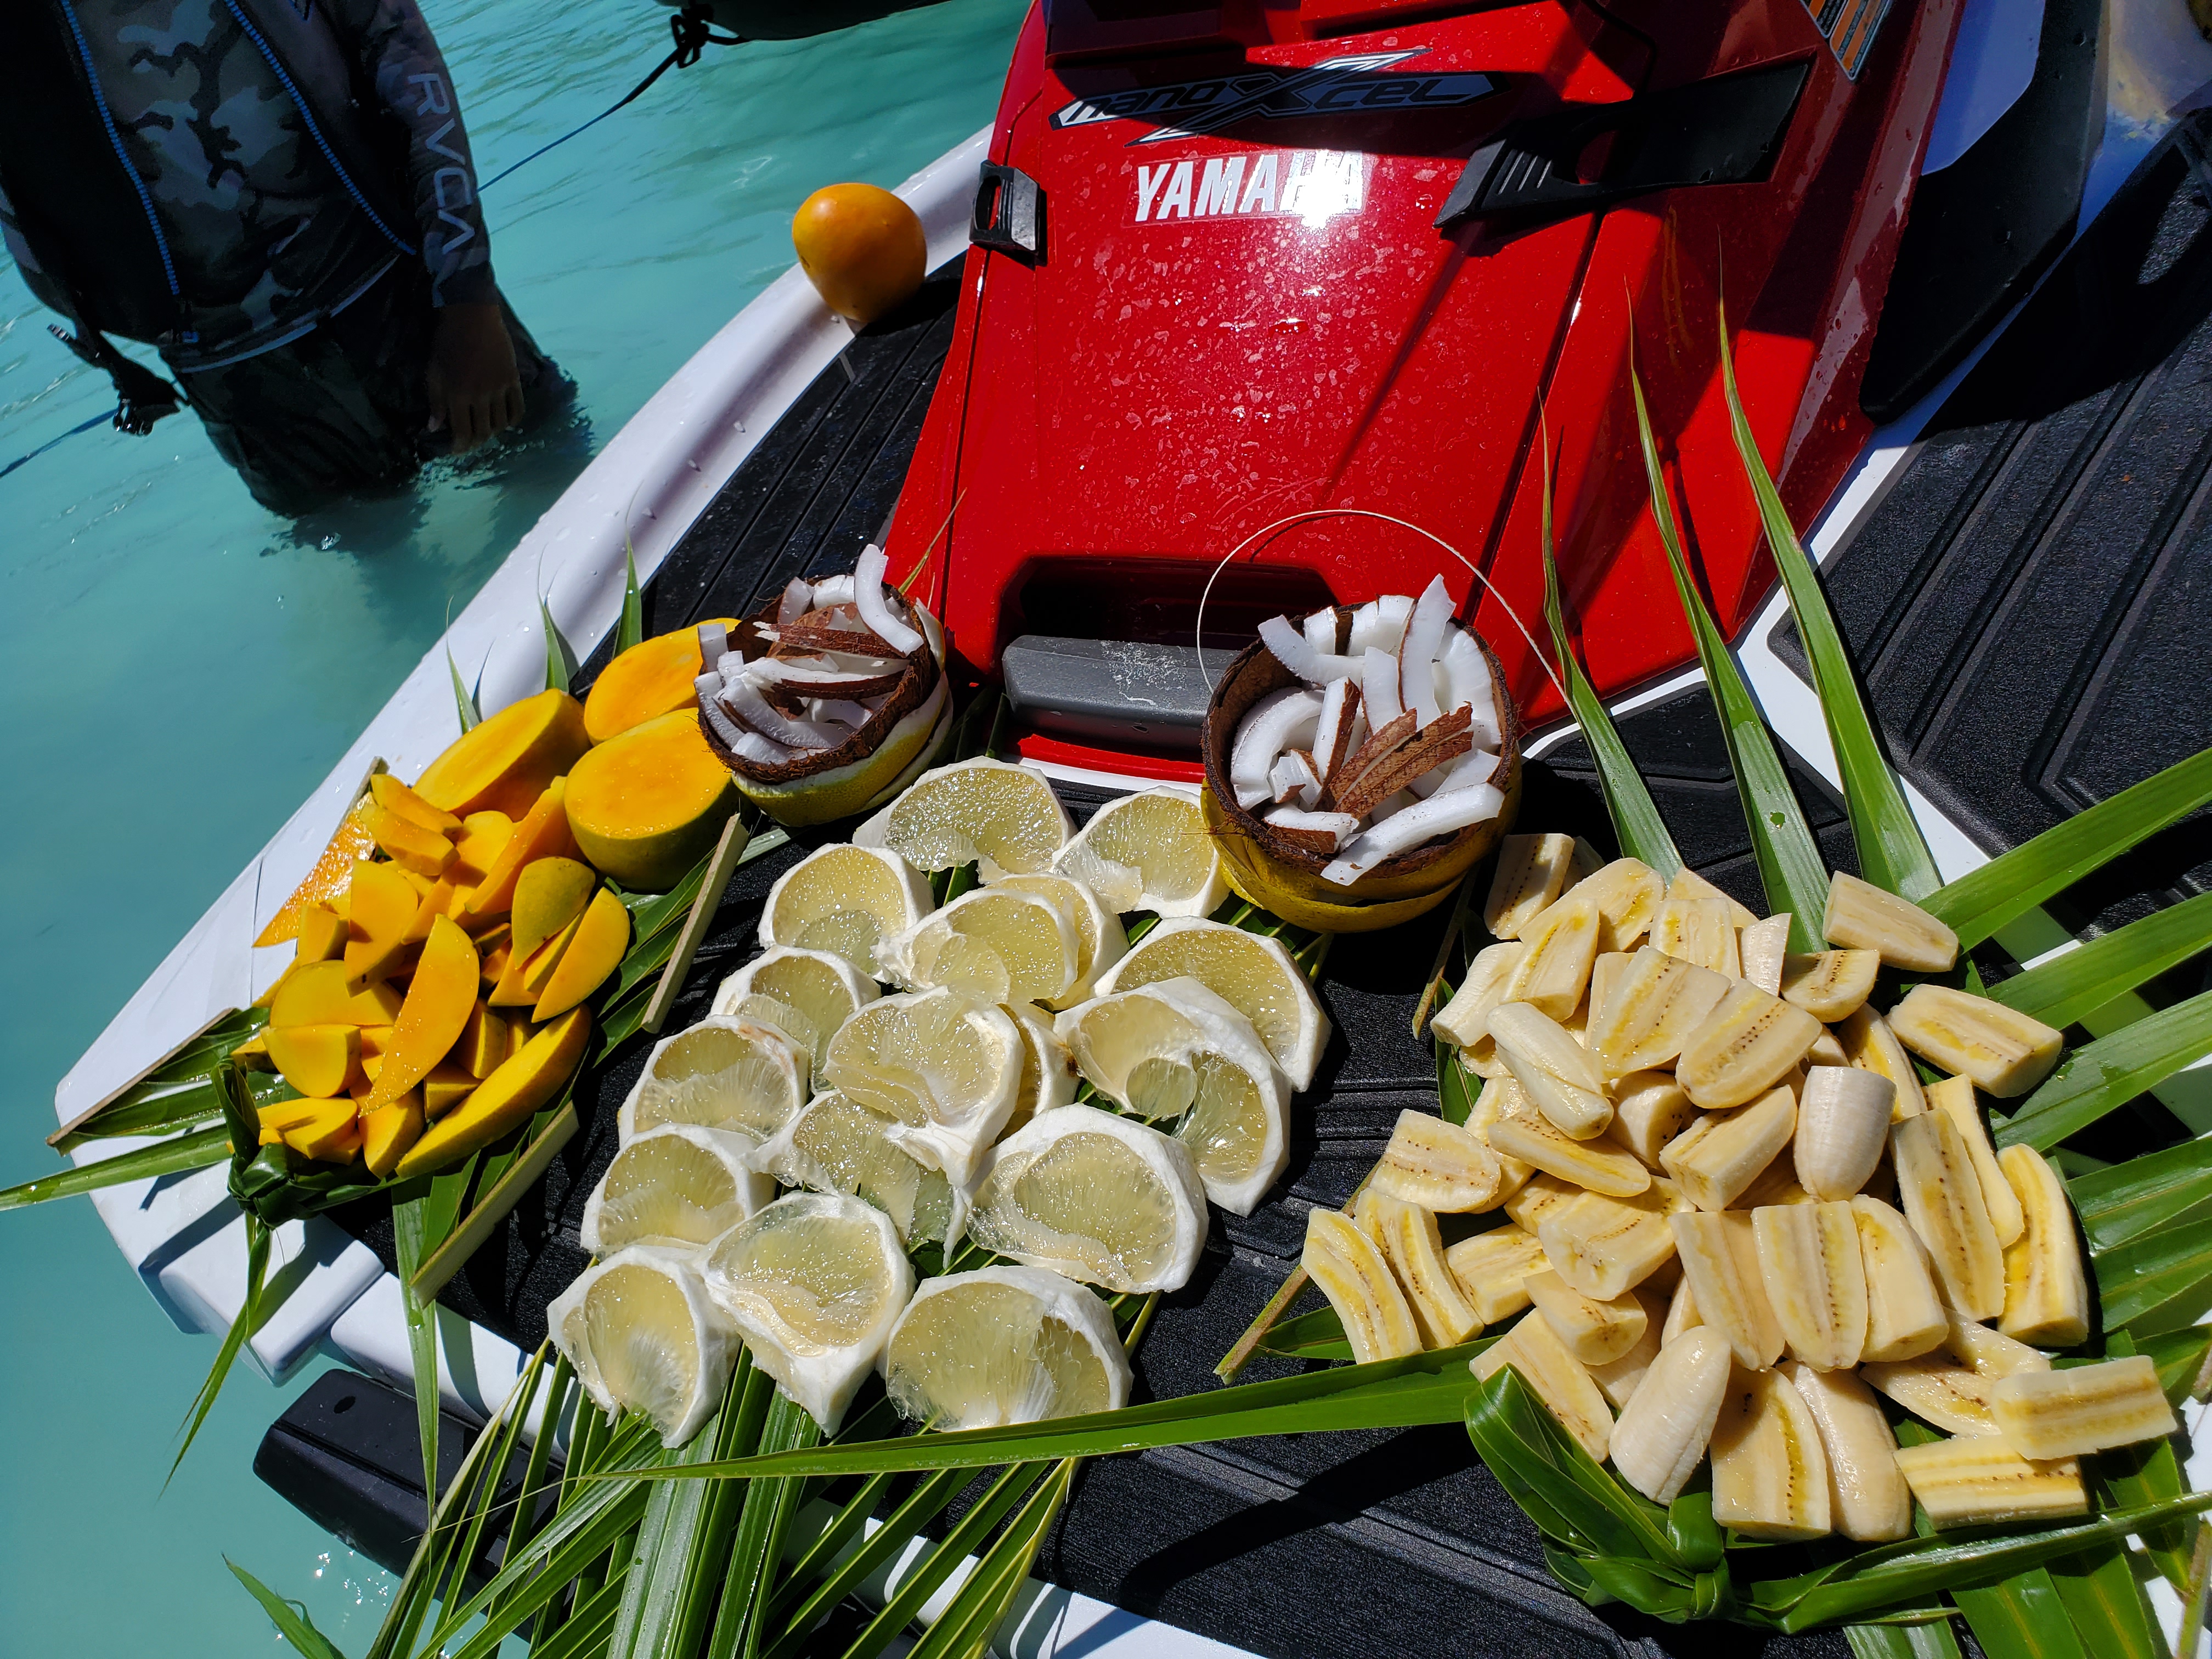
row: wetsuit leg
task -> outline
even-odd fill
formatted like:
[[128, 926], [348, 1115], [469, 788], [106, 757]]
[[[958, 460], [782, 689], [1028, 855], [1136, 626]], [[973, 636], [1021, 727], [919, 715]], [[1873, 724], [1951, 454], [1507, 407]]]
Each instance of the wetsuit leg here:
[[[426, 459], [446, 451], [448, 440], [427, 431], [429, 410], [424, 380], [434, 320], [425, 277], [418, 268], [402, 264], [341, 313], [294, 343], [234, 364], [178, 377], [218, 453], [237, 471], [258, 501], [274, 512], [294, 517], [345, 495], [404, 486]], [[502, 301], [530, 417], [562, 401], [572, 388]]]

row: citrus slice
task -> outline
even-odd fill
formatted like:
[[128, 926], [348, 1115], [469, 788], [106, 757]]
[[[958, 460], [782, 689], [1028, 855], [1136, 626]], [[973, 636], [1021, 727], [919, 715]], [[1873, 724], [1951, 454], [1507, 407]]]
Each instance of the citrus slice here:
[[1019, 1424], [1121, 1408], [1127, 1400], [1131, 1370], [1108, 1307], [1094, 1292], [1048, 1270], [1019, 1267], [993, 1267], [925, 1280], [892, 1330], [881, 1364], [890, 1397], [902, 1416], [945, 1431]]
[[915, 1274], [889, 1217], [857, 1198], [841, 1194], [803, 1193], [781, 1198], [726, 1232], [708, 1249], [702, 1271], [708, 1294], [741, 1332], [753, 1358], [829, 1433], [835, 1432], [861, 1380], [882, 1353], [886, 1338], [915, 1289]]
[[857, 1012], [830, 1041], [823, 1070], [827, 1083], [857, 1103], [896, 1121], [886, 1132], [892, 1142], [963, 1187], [971, 1181], [984, 1149], [1003, 1127], [1013, 1109], [1021, 1076], [1022, 1041], [1013, 1019], [996, 1007], [980, 1007], [956, 991], [942, 989], [884, 997]]
[[687, 1124], [742, 1134], [757, 1144], [772, 1135], [797, 1111], [805, 1097], [809, 1061], [781, 1032], [772, 1028], [711, 1016], [697, 1024], [657, 1044], [617, 1115], [617, 1130], [621, 1145], [664, 1124]]
[[1041, 1112], [1067, 1105], [1073, 1101], [1079, 1079], [1072, 1059], [1058, 1036], [1052, 1019], [1033, 1006], [1007, 1005], [1003, 1010], [1012, 1017], [1023, 1039], [1024, 1051], [1016, 1105], [1006, 1127], [1018, 1129]]
[[664, 1446], [674, 1448], [692, 1437], [721, 1401], [738, 1351], [738, 1330], [708, 1297], [690, 1252], [643, 1245], [627, 1248], [587, 1270], [547, 1305], [549, 1330], [596, 1402], [611, 1416], [623, 1410], [636, 1412], [659, 1429]]
[[1209, 1198], [1233, 1213], [1248, 1214], [1286, 1164], [1289, 1085], [1245, 1016], [1194, 978], [1179, 976], [1103, 997], [1060, 1016], [1055, 1028], [1080, 1070], [1102, 1092], [1146, 1118], [1184, 1117], [1177, 1135], [1190, 1146]]
[[1205, 1191], [1190, 1148], [1145, 1124], [1087, 1105], [1071, 1105], [1042, 1114], [995, 1146], [976, 1192], [967, 1231], [969, 1240], [1005, 1257], [1124, 1293], [1179, 1289], [1188, 1279], [1207, 1235]]
[[1145, 909], [1163, 916], [1208, 915], [1228, 894], [1215, 848], [1198, 803], [1190, 795], [1171, 788], [1157, 788], [1109, 800], [1059, 854], [1052, 870], [1090, 886], [1106, 907], [1120, 914]]
[[951, 1185], [941, 1171], [921, 1164], [891, 1141], [887, 1133], [890, 1121], [832, 1091], [816, 1097], [754, 1156], [755, 1165], [786, 1184], [854, 1196], [885, 1212], [907, 1243], [956, 1242], [964, 1225], [968, 1200], [963, 1190]]
[[1098, 994], [1107, 995], [1178, 976], [1194, 978], [1245, 1016], [1294, 1089], [1308, 1087], [1332, 1029], [1309, 980], [1279, 939], [1195, 916], [1164, 920], [1152, 929], [1097, 983]]
[[[759, 999], [751, 1015], [755, 1023], [776, 1025], [811, 1050], [811, 1062], [817, 1070], [825, 1056], [829, 1039], [850, 1015], [881, 994], [877, 983], [841, 956], [826, 951], [780, 945], [768, 950], [721, 982], [710, 1011], [714, 1015], [743, 1018], [749, 997]], [[806, 1027], [803, 1034], [787, 1026], [769, 1004], [780, 1005]]]
[[587, 1200], [580, 1227], [582, 1246], [592, 1256], [605, 1256], [634, 1244], [658, 1244], [683, 1249], [702, 1246], [774, 1199], [774, 1184], [746, 1163], [754, 1142], [747, 1136], [685, 1124], [671, 1124], [639, 1134], [620, 1148]]
[[838, 955], [867, 978], [878, 976], [876, 953], [878, 944], [909, 929], [933, 908], [925, 880], [901, 858], [885, 850], [837, 843], [819, 848], [778, 878], [767, 896], [758, 928], [763, 946], [789, 945]]
[[1068, 839], [1073, 826], [1047, 780], [1027, 768], [980, 757], [927, 771], [897, 799], [860, 826], [853, 838], [857, 846], [890, 849], [918, 870], [933, 872], [975, 863], [987, 882], [999, 874], [1046, 871]]
[[1082, 883], [1065, 876], [1042, 872], [1020, 875], [1001, 875], [991, 884], [998, 888], [1036, 895], [1054, 902], [1075, 927], [1078, 944], [1077, 981], [1058, 998], [1048, 1000], [1048, 1005], [1056, 1009], [1070, 1007], [1095, 996], [1097, 979], [1119, 962], [1127, 948], [1127, 936], [1117, 915], [1101, 902], [1097, 896]]
[[940, 985], [962, 991], [975, 1001], [989, 1004], [1027, 1003], [1060, 997], [1075, 983], [1079, 957], [1079, 939], [1073, 921], [1052, 900], [1037, 895], [992, 888], [966, 893], [887, 944], [878, 952], [879, 961], [898, 982], [915, 990]]

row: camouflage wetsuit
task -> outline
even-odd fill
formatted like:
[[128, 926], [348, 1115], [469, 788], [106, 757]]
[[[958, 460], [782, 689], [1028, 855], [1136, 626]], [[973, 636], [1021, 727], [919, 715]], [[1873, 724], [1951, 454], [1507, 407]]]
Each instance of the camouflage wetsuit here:
[[[444, 62], [414, 0], [9, 0], [9, 52], [0, 54], [0, 228], [32, 289], [82, 326], [154, 343], [222, 453], [266, 505], [296, 512], [336, 493], [403, 480], [422, 459], [429, 405], [423, 379], [438, 306], [498, 301], [467, 142]], [[507, 312], [526, 402], [542, 405], [558, 378]]]

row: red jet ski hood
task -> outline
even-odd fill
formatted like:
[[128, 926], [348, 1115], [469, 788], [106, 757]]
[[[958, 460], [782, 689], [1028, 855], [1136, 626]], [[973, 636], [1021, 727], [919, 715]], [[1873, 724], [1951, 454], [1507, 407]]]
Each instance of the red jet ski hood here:
[[[1540, 459], [1547, 426], [1557, 456], [1560, 564], [1594, 674], [1613, 690], [1692, 656], [1652, 528], [1626, 389], [1632, 345], [1715, 607], [1733, 628], [1771, 580], [1719, 403], [1717, 307], [1723, 286], [1753, 425], [1801, 522], [1824, 501], [1869, 431], [1856, 392], [1954, 16], [1944, 0], [1883, 20], [1881, 0], [1774, 1], [1732, 8], [1540, 3], [1473, 10], [1370, 0], [1189, 7], [1153, 0], [1057, 1], [1032, 12], [1020, 38], [997, 125], [952, 349], [897, 519], [893, 569], [928, 558], [925, 583], [966, 664], [986, 675], [1020, 634], [1192, 644], [1200, 592], [1225, 554], [1279, 520], [1320, 513], [1259, 537], [1216, 580], [1203, 623], [1208, 644], [1242, 645], [1276, 611], [1419, 590], [1439, 570], [1540, 715], [1548, 683], [1518, 624], [1540, 631]], [[1060, 760], [1109, 763], [1059, 739], [1024, 744]], [[1409, 529], [1336, 510], [1386, 514], [1443, 538], [1468, 564]]]

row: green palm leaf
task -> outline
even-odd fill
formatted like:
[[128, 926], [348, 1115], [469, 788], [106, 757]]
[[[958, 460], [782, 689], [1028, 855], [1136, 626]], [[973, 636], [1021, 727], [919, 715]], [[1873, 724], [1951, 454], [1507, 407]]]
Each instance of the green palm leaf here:
[[2139, 1234], [2160, 1228], [2212, 1200], [2212, 1138], [2201, 1138], [2069, 1178], [2068, 1189], [2094, 1253], [2101, 1253]]
[[475, 697], [465, 686], [453, 656], [449, 643], [447, 650], [451, 683], [461, 732], [466, 733], [481, 721]]
[[242, 1346], [259, 1323], [265, 1310], [261, 1306], [266, 1282], [271, 1230], [257, 1217], [248, 1212], [244, 1218], [246, 1245], [246, 1270], [244, 1297], [182, 1426], [180, 1443], [164, 1485], [165, 1492], [209, 1414]]
[[[2109, 1332], [2143, 1322], [2147, 1329], [2193, 1318], [2212, 1298], [2212, 1230], [2198, 1218], [2139, 1235], [2094, 1257], [2103, 1326]], [[2171, 1307], [2173, 1318], [2151, 1318]]]
[[1640, 382], [1631, 369], [1630, 382], [1655, 520], [1685, 616], [1691, 626], [1737, 784], [1769, 909], [1791, 915], [1790, 950], [1806, 953], [1823, 948], [1814, 925], [1825, 910], [1830, 876], [1759, 709], [1686, 567]]
[[285, 1601], [225, 1556], [224, 1564], [258, 1601], [285, 1640], [309, 1659], [345, 1659], [344, 1654], [315, 1628], [303, 1604]]
[[2212, 992], [2205, 992], [2072, 1051], [2060, 1066], [1996, 1133], [1999, 1146], [2024, 1144], [2045, 1151], [2212, 1052]]
[[2212, 893], [2206, 893], [2161, 909], [2043, 963], [1984, 992], [1991, 1000], [2060, 1029], [2075, 1024], [2158, 975], [2212, 947]]
[[642, 642], [644, 636], [641, 595], [634, 556], [634, 545], [626, 535], [625, 543], [625, 578], [623, 595], [614, 651], [619, 654]]
[[2209, 748], [2101, 802], [2096, 803], [1941, 889], [1920, 902], [1958, 933], [1962, 947], [1978, 944], [2052, 896], [2086, 877], [2151, 836], [2212, 800], [2212, 748]]
[[545, 598], [541, 594], [539, 601], [547, 665], [545, 690], [567, 692], [571, 685], [575, 670], [575, 659], [551, 615]]
[[183, 1135], [0, 1190], [0, 1212], [104, 1189], [114, 1185], [212, 1166], [228, 1160], [233, 1155], [228, 1126], [220, 1125]]

